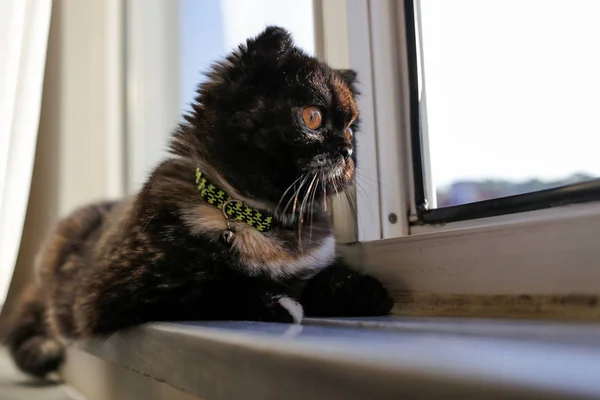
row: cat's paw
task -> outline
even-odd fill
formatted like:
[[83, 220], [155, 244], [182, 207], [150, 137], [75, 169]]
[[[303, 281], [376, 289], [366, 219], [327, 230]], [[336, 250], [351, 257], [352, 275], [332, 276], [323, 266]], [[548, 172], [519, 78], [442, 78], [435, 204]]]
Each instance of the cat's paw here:
[[304, 315], [304, 311], [302, 305], [298, 302], [289, 297], [285, 296], [278, 299], [278, 302], [289, 314], [292, 317], [293, 323], [297, 324], [301, 323]]
[[284, 295], [280, 295], [278, 296], [270, 296], [268, 300], [265, 302], [266, 308], [266, 314], [263, 319], [268, 322], [278, 322], [296, 324], [301, 324], [304, 315], [304, 311], [302, 305], [294, 299]]
[[376, 316], [387, 315], [391, 311], [394, 302], [388, 291], [383, 284], [373, 277], [356, 272], [344, 267], [335, 266], [323, 271], [308, 282], [301, 297], [301, 302], [304, 307], [306, 315], [310, 316], [333, 317]]

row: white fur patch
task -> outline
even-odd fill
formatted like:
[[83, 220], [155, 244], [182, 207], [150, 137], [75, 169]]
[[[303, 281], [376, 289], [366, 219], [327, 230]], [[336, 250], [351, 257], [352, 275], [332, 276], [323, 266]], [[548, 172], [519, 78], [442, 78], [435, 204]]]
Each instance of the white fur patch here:
[[324, 239], [322, 244], [301, 257], [300, 257], [288, 264], [276, 266], [268, 266], [270, 269], [274, 267], [282, 271], [284, 275], [291, 275], [300, 272], [304, 272], [308, 270], [317, 272], [328, 266], [334, 261], [335, 257], [336, 244], [335, 237], [332, 235]]
[[278, 299], [278, 303], [289, 312], [293, 319], [295, 324], [301, 324], [303, 317], [303, 308], [301, 304], [292, 299], [288, 297], [282, 297]]
[[[309, 250], [298, 257], [292, 257], [292, 253], [284, 257], [260, 257], [260, 252], [265, 250], [263, 246], [255, 248], [250, 251], [247, 246], [242, 245], [240, 241], [253, 239], [245, 238], [237, 234], [234, 244], [240, 252], [240, 260], [248, 269], [250, 274], [263, 273], [267, 273], [272, 279], [278, 280], [301, 273], [316, 273], [328, 266], [334, 261], [336, 255], [335, 250], [336, 243], [333, 235], [327, 237], [317, 246]], [[273, 248], [280, 246], [276, 240], [272, 240], [271, 243], [267, 243]], [[256, 231], [259, 235], [263, 235]], [[250, 253], [253, 253], [251, 258]]]

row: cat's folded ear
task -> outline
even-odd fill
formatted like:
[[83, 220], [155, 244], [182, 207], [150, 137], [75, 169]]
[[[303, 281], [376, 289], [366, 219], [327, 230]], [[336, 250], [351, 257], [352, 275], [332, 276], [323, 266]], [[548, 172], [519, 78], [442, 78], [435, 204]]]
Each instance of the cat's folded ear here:
[[277, 68], [284, 64], [294, 49], [294, 44], [292, 36], [288, 31], [283, 28], [275, 26], [268, 26], [265, 30], [253, 39], [248, 39], [245, 53], [243, 57], [244, 64], [248, 65]]
[[337, 69], [336, 71], [341, 77], [348, 86], [352, 92], [354, 96], [356, 96], [360, 95], [360, 93], [357, 87], [357, 74], [354, 70], [350, 69]]
[[291, 34], [283, 28], [275, 26], [269, 26], [261, 33], [253, 38], [248, 39], [245, 45], [239, 45], [238, 49], [230, 53], [224, 61], [215, 63], [207, 75], [208, 80], [201, 85], [199, 90], [204, 106], [210, 105], [215, 99], [228, 95], [230, 90], [238, 85], [242, 85], [256, 78], [279, 68], [286, 62], [293, 53], [295, 48]]
[[355, 84], [356, 82], [357, 77], [357, 73], [353, 70], [349, 69], [338, 69], [337, 71], [348, 85], [351, 86]]

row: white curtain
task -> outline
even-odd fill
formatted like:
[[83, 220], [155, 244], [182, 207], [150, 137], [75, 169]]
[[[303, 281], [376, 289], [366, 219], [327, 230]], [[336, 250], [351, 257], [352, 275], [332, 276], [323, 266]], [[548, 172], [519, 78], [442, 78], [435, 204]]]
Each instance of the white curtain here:
[[42, 95], [42, 90], [52, 3], [52, 0], [0, 0], [0, 305], [4, 303], [17, 258], [27, 206], [35, 153]]

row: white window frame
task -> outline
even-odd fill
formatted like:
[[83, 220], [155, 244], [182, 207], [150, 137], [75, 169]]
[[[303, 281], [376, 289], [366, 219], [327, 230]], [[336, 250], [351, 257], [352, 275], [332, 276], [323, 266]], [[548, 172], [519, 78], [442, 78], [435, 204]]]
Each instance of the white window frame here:
[[125, 115], [127, 154], [127, 191], [133, 193], [141, 187], [157, 162], [166, 156], [167, 140], [181, 118], [180, 111], [179, 84], [172, 84], [178, 82], [179, 70], [179, 1], [147, 0], [128, 0], [124, 5], [124, 36], [127, 51], [125, 56], [126, 86]]
[[410, 209], [409, 176], [402, 172], [408, 170], [409, 159], [397, 155], [407, 154], [408, 144], [398, 132], [409, 132], [408, 117], [396, 111], [408, 109], [396, 107], [406, 101], [408, 88], [401, 85], [389, 87], [388, 82], [393, 81], [396, 73], [402, 69], [403, 60], [396, 57], [397, 51], [387, 51], [395, 41], [396, 29], [393, 16], [387, 13], [393, 1], [387, 0], [372, 2], [368, 0], [317, 0], [314, 8], [322, 11], [317, 16], [321, 45], [317, 45], [318, 56], [336, 68], [352, 68], [358, 73], [361, 95], [357, 102], [361, 113], [361, 129], [356, 136], [359, 158], [356, 181], [356, 217], [349, 214], [350, 207], [339, 199], [334, 205], [333, 219], [338, 233], [338, 241], [343, 243], [362, 242], [388, 237], [404, 236], [410, 232], [407, 217]]

